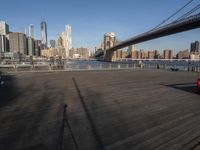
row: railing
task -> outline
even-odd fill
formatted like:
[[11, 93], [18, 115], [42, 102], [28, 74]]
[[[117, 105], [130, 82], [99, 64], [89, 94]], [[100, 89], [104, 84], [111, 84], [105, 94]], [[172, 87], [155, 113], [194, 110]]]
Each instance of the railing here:
[[140, 68], [151, 69], [165, 69], [169, 70], [172, 68], [178, 68], [178, 70], [187, 71], [192, 71], [199, 72], [200, 70], [200, 62], [199, 60], [195, 60], [175, 59], [120, 59], [115, 62], [110, 62], [90, 61], [68, 61], [62, 64], [48, 63], [50, 64], [36, 64], [32, 65], [28, 64], [20, 64], [4, 65], [0, 65], [0, 71], [11, 72], [19, 72], [26, 71], [30, 72], [51, 71], [72, 71], [91, 70], [105, 70], [132, 69], [136, 69]]

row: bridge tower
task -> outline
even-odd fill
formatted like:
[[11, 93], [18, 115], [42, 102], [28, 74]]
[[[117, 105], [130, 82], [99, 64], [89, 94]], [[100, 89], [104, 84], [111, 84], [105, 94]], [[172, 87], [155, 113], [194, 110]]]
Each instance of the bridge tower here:
[[106, 51], [105, 49], [104, 54], [104, 61], [110, 61], [108, 62], [112, 61], [112, 56], [113, 54], [112, 53], [114, 52], [110, 51]]
[[112, 48], [111, 47], [115, 46], [116, 42], [116, 37], [114, 32], [109, 32], [111, 33], [106, 33], [104, 36], [103, 48], [104, 50], [104, 60], [107, 61], [112, 61], [113, 53], [114, 52], [109, 52], [105, 50]]
[[104, 36], [104, 50], [108, 49], [112, 47], [116, 44], [116, 37], [114, 32], [109, 32], [111, 33], [106, 33]]

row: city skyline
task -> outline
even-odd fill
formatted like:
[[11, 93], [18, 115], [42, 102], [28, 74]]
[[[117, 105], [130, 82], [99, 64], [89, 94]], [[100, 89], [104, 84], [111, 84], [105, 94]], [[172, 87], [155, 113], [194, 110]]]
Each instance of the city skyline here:
[[[151, 29], [161, 22], [186, 3], [186, 0], [180, 1], [173, 1], [173, 0], [162, 2], [157, 1], [149, 2], [144, 0], [140, 1], [133, 1], [127, 0], [123, 2], [109, 2], [105, 1], [97, 2], [87, 1], [81, 2], [75, 1], [71, 2], [59, 1], [48, 1], [49, 6], [46, 10], [42, 9], [43, 3], [36, 0], [33, 4], [33, 8], [37, 6], [37, 13], [31, 7], [29, 12], [24, 13], [25, 10], [18, 9], [30, 3], [23, 0], [18, 3], [22, 4], [19, 8], [15, 6], [16, 2], [11, 2], [3, 0], [2, 4], [6, 6], [0, 9], [0, 13], [5, 15], [0, 19], [6, 21], [10, 25], [11, 31], [18, 31], [22, 28], [28, 27], [30, 24], [34, 24], [35, 28], [36, 38], [40, 40], [40, 23], [43, 17], [48, 25], [48, 39], [57, 39], [59, 33], [61, 33], [64, 25], [69, 23], [73, 28], [73, 47], [78, 47], [82, 46], [94, 49], [95, 46], [99, 46], [103, 40], [102, 37], [106, 32], [115, 32], [118, 40], [122, 41], [147, 31]], [[190, 43], [199, 39], [198, 34], [200, 34], [200, 29], [194, 29], [196, 30], [189, 31], [142, 43], [137, 46], [138, 49], [153, 49], [162, 50], [168, 48], [177, 51], [190, 48]], [[192, 8], [197, 4], [197, 0], [193, 0], [195, 1], [182, 12], [186, 12]], [[8, 13], [8, 7], [5, 5], [9, 3], [10, 8], [17, 12], [14, 17], [12, 13]], [[63, 8], [66, 3], [70, 6], [67, 10]], [[52, 14], [53, 7], [55, 10]], [[73, 8], [77, 8], [75, 12]]]
[[[34, 25], [30, 24], [29, 28], [29, 32], [28, 34], [21, 32], [17, 32], [9, 31], [9, 25], [4, 21], [0, 21], [1, 22], [0, 26], [1, 28], [2, 36], [7, 33], [7, 34], [8, 39], [5, 39], [5, 37], [1, 37], [2, 42], [3, 45], [0, 45], [0, 46], [4, 46], [3, 47], [2, 51], [9, 51], [9, 49], [5, 49], [7, 44], [3, 44], [3, 43], [7, 41], [4, 40], [10, 40], [9, 39], [8, 33], [13, 34], [23, 34], [26, 36], [28, 43], [28, 52], [26, 53], [26, 49], [25, 52], [21, 54], [23, 54], [30, 54], [39, 56], [37, 50], [35, 52], [34, 48], [34, 44], [37, 48], [40, 40], [42, 42], [41, 49], [48, 49], [47, 44], [48, 44], [49, 48], [58, 48], [56, 49], [63, 51], [60, 49], [64, 48], [65, 50], [65, 57], [69, 57], [69, 50], [73, 48], [72, 45], [72, 36], [71, 38], [72, 31], [72, 27], [69, 25], [65, 25], [65, 31], [60, 33], [56, 40], [49, 40], [48, 43], [47, 43], [47, 23], [43, 20], [41, 23], [41, 31], [42, 35], [41, 40], [36, 39], [34, 34]], [[105, 33], [103, 42], [104, 41], [99, 48], [95, 47], [95, 51], [100, 49], [103, 48], [104, 50], [110, 48], [121, 41], [116, 41], [116, 36], [114, 32], [109, 32], [111, 33]], [[184, 52], [188, 53], [190, 51], [191, 54], [196, 53], [195, 55], [199, 52], [200, 42], [196, 40], [190, 43], [190, 48], [186, 49], [181, 49], [177, 51], [174, 51], [175, 50], [168, 48], [178, 54]], [[151, 50], [155, 51], [166, 52], [164, 51], [168, 49], [167, 48], [161, 49], [163, 50], [151, 49], [137, 49], [135, 44], [131, 46], [127, 47], [127, 49], [119, 49], [119, 51], [123, 50], [130, 51], [130, 47], [134, 47], [135, 50], [145, 51], [148, 53], [153, 51]], [[58, 40], [62, 37], [62, 41]], [[109, 38], [113, 38], [113, 41]], [[152, 57], [148, 57], [146, 58], [150, 58]], [[172, 56], [174, 57], [175, 56], [171, 55]], [[56, 42], [57, 39], [57, 44]], [[51, 43], [54, 42], [56, 43]]]

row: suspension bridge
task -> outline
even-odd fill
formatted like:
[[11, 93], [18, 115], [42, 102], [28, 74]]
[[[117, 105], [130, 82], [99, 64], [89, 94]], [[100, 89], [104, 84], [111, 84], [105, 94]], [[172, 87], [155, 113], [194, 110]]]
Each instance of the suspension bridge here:
[[200, 4], [197, 5], [189, 11], [174, 21], [168, 24], [164, 25], [163, 24], [173, 17], [182, 10], [194, 0], [192, 0], [182, 7], [177, 11], [165, 20], [160, 24], [154, 28], [148, 31], [121, 42], [108, 49], [104, 50], [105, 51], [98, 56], [102, 56], [103, 54], [103, 60], [106, 61], [111, 61], [114, 53], [114, 51], [136, 44], [147, 41], [162, 37], [190, 30], [195, 29], [200, 27], [200, 13], [198, 13], [194, 15], [191, 15], [195, 12], [199, 9], [200, 9]]

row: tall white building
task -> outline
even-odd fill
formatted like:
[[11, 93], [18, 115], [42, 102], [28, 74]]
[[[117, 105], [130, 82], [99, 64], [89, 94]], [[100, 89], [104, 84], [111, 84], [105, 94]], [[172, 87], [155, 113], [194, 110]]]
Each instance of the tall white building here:
[[0, 35], [5, 35], [9, 33], [9, 28], [8, 23], [7, 25], [5, 21], [0, 21]]
[[66, 25], [65, 27], [65, 31], [61, 33], [62, 40], [63, 44], [63, 46], [65, 49], [65, 57], [68, 58], [69, 56], [69, 51], [72, 47], [72, 27], [70, 25]]

